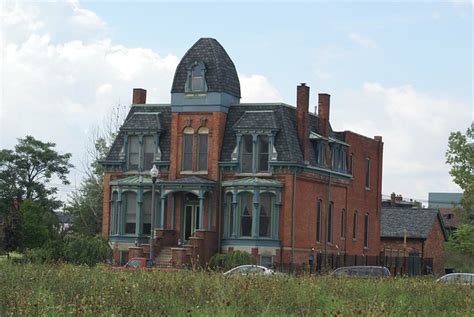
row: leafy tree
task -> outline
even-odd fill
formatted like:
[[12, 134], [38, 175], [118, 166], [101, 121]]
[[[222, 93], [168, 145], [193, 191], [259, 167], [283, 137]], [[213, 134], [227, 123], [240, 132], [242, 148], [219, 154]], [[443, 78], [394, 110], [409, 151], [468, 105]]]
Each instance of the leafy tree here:
[[448, 248], [459, 253], [472, 256], [474, 253], [474, 219], [473, 215], [474, 205], [474, 121], [467, 130], [465, 135], [458, 131], [450, 134], [448, 144], [448, 149], [446, 153], [446, 162], [451, 165], [450, 173], [455, 183], [459, 185], [464, 191], [463, 196], [461, 201], [462, 209], [458, 208], [457, 211], [464, 223], [458, 227], [454, 233], [450, 236], [450, 240], [448, 244]]
[[27, 136], [23, 139], [18, 139], [18, 143], [13, 150], [3, 149], [0, 152], [0, 206], [6, 220], [5, 233], [6, 250], [14, 250], [21, 246], [23, 239], [23, 218], [20, 211], [20, 206], [24, 200], [30, 200], [38, 204], [41, 208], [42, 212], [52, 214], [54, 210], [60, 207], [62, 203], [53, 196], [57, 193], [57, 187], [50, 185], [51, 181], [56, 179], [65, 184], [69, 184], [67, 177], [69, 170], [72, 166], [69, 162], [71, 154], [59, 154], [55, 149], [55, 144], [50, 142], [43, 142], [31, 136]]
[[22, 248], [27, 249], [41, 247], [48, 243], [50, 240], [54, 240], [58, 238], [58, 232], [59, 226], [58, 219], [55, 214], [50, 212], [38, 203], [28, 199], [21, 204], [20, 211], [23, 218], [22, 235], [23, 239]]

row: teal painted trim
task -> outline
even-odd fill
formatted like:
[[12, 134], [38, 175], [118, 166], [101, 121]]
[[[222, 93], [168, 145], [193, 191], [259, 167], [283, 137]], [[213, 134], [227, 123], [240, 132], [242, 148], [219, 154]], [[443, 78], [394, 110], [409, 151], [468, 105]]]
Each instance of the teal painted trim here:
[[125, 162], [122, 160], [99, 160], [98, 163], [102, 165], [108, 165], [119, 166], [123, 164]]
[[268, 239], [250, 239], [243, 238], [239, 239], [223, 239], [221, 240], [222, 246], [242, 246], [267, 247], [278, 247], [282, 246], [280, 240]]
[[324, 168], [314, 166], [310, 166], [296, 163], [294, 162], [275, 161], [271, 161], [268, 163], [274, 166], [279, 166], [288, 167], [301, 168], [304, 170], [316, 171], [325, 173], [325, 174], [329, 175], [329, 174], [343, 177], [352, 179], [353, 175], [332, 170]]
[[109, 241], [113, 243], [124, 243], [135, 244], [136, 240], [139, 244], [149, 244], [149, 236], [143, 235], [139, 236], [135, 235], [112, 235], [109, 237]]

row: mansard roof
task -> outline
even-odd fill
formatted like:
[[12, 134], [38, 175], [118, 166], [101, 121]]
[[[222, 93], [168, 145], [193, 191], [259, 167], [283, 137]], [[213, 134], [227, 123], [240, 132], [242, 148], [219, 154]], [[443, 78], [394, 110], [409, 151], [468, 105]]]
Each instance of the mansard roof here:
[[241, 97], [240, 88], [240, 84], [236, 69], [232, 61], [225, 50], [218, 41], [212, 38], [201, 38], [189, 49], [181, 60], [175, 72], [171, 93], [184, 93], [187, 76], [189, 67], [195, 62], [203, 62], [206, 68], [205, 78], [207, 83], [208, 92], [223, 92], [239, 98]]
[[277, 124], [275, 119], [274, 110], [250, 110], [245, 112], [240, 118], [234, 125], [234, 129], [238, 130], [245, 129], [260, 129], [277, 130], [278, 128]]
[[381, 216], [381, 238], [403, 238], [405, 228], [407, 231], [407, 238], [420, 239], [426, 239], [432, 230], [434, 222], [438, 221], [444, 235], [444, 238], [447, 239], [447, 237], [443, 221], [440, 212], [436, 209], [411, 208], [389, 207], [382, 207]]
[[126, 119], [124, 124], [120, 130], [105, 160], [108, 161], [116, 161], [120, 160], [120, 155], [124, 142], [124, 135], [130, 131], [144, 131], [142, 132], [160, 131], [160, 148], [163, 161], [169, 161], [170, 157], [170, 142], [171, 120], [171, 109], [170, 105], [140, 105], [132, 106]]

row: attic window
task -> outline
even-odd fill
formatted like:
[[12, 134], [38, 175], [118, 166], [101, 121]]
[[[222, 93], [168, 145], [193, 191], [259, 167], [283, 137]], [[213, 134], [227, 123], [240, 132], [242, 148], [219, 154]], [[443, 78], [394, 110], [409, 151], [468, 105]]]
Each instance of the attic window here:
[[207, 86], [205, 78], [205, 74], [206, 70], [205, 66], [203, 62], [199, 62], [195, 61], [188, 69], [188, 75], [185, 87], [185, 91], [194, 93], [195, 92], [207, 92]]

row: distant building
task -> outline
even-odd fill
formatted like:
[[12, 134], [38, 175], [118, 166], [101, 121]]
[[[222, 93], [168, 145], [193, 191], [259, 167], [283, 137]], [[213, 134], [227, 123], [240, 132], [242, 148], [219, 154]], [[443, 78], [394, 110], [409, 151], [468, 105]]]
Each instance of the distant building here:
[[421, 208], [422, 206], [421, 202], [411, 199], [408, 201], [403, 199], [402, 195], [397, 195], [396, 193], [392, 193], [390, 199], [386, 199], [382, 200], [382, 207], [392, 207], [413, 208]]
[[429, 193], [428, 206], [430, 208], [435, 208], [439, 209], [443, 217], [447, 231], [451, 231], [456, 230], [460, 223], [460, 219], [455, 212], [455, 208], [461, 207], [460, 203], [462, 198], [463, 193], [448, 193], [439, 192], [435, 193]]
[[[407, 273], [414, 273], [414, 275], [422, 269], [426, 269], [428, 265], [435, 274], [444, 274], [444, 242], [448, 239], [441, 213], [436, 209], [409, 208], [391, 207], [382, 207], [381, 220], [381, 252], [383, 256], [392, 257], [408, 257], [409, 263], [403, 263]], [[388, 267], [394, 263], [387, 263]], [[432, 259], [432, 262], [425, 260]]]
[[62, 212], [57, 212], [55, 213], [58, 219], [60, 227], [60, 231], [65, 231], [71, 227], [73, 222], [72, 216], [70, 214]]

